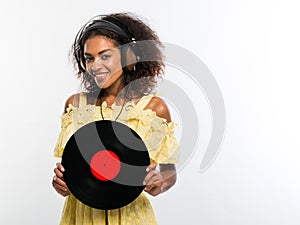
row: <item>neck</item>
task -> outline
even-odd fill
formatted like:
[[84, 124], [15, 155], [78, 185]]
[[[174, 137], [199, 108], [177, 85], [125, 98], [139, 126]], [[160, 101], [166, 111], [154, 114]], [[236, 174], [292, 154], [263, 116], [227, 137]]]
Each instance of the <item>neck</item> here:
[[124, 87], [124, 82], [122, 78], [124, 77], [120, 77], [115, 83], [107, 88], [103, 89], [102, 95], [103, 97], [114, 98], [114, 99], [118, 96], [122, 96], [123, 92], [122, 94]]
[[120, 87], [112, 89], [114, 88], [111, 88], [103, 89], [103, 95], [101, 96], [106, 97], [110, 97], [115, 98], [120, 95], [123, 91], [122, 89], [124, 88], [120, 86]]
[[123, 85], [121, 89], [121, 87], [118, 89], [113, 90], [111, 89], [103, 89], [103, 91], [101, 95], [101, 100], [106, 101], [106, 102], [110, 107], [114, 102], [116, 105], [120, 105], [125, 104], [125, 103], [128, 98], [128, 92], [130, 88], [130, 87], [123, 88]]

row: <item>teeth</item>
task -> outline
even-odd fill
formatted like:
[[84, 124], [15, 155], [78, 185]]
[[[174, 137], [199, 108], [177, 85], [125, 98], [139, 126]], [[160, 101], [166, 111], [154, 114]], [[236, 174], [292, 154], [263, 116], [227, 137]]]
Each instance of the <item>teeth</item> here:
[[96, 77], [102, 77], [106, 75], [107, 74], [109, 73], [107, 72], [103, 73], [95, 74]]

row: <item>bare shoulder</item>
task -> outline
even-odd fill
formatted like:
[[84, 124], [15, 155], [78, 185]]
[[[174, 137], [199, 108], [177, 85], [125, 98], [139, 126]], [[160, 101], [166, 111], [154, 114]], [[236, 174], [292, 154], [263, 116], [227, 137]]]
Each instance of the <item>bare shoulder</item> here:
[[164, 101], [160, 98], [155, 96], [156, 97], [153, 97], [145, 108], [146, 109], [150, 109], [155, 112], [158, 117], [164, 118], [168, 121], [166, 122], [171, 122], [171, 118], [170, 113], [168, 107]]
[[67, 108], [68, 108], [70, 104], [76, 107], [80, 106], [79, 105], [79, 99], [80, 93], [75, 93], [68, 97], [65, 103], [64, 112], [65, 113], [67, 112]]

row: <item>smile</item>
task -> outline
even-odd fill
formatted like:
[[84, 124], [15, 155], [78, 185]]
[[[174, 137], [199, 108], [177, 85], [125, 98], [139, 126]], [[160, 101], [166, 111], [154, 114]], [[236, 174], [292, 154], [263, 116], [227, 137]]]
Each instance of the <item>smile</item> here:
[[100, 73], [95, 74], [94, 72], [93, 76], [95, 79], [99, 81], [100, 80], [104, 80], [102, 79], [106, 78], [109, 73], [110, 72], [100, 72], [102, 73]]

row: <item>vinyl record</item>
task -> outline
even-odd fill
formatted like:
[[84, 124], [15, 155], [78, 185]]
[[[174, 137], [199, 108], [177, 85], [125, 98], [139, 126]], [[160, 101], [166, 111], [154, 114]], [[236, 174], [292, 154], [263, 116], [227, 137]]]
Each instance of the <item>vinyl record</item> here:
[[62, 158], [62, 164], [65, 168], [64, 179], [71, 193], [81, 202], [91, 207], [105, 210], [119, 208], [128, 204], [137, 198], [144, 189], [143, 181], [146, 175], [146, 169], [150, 162], [148, 151], [143, 141], [136, 132], [124, 124], [115, 121], [105, 120], [88, 123], [76, 131], [70, 138], [66, 144]]

